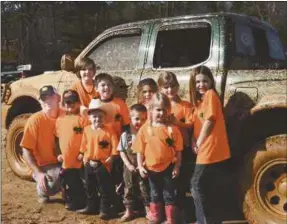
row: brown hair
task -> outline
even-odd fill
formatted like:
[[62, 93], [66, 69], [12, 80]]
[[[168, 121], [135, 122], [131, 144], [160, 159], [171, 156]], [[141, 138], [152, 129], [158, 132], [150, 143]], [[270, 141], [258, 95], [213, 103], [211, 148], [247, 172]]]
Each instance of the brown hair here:
[[130, 107], [130, 111], [134, 110], [138, 112], [140, 112], [147, 113], [147, 109], [144, 105], [140, 104], [134, 104]]
[[164, 72], [161, 72], [159, 77], [158, 80], [158, 86], [161, 88], [168, 85], [174, 85], [178, 87], [179, 87], [179, 83], [175, 74], [171, 72], [167, 71], [162, 71]]
[[158, 87], [156, 82], [151, 78], [148, 78], [141, 80], [138, 85], [137, 87], [138, 91], [138, 102], [141, 103], [143, 102], [142, 97], [143, 99], [142, 93], [143, 87], [147, 85], [151, 87], [153, 93], [156, 93], [158, 91]]
[[114, 84], [112, 76], [106, 73], [102, 73], [98, 74], [95, 78], [94, 83], [96, 87], [98, 86], [99, 82], [103, 81], [101, 80], [106, 80], [110, 82], [114, 88]]
[[81, 78], [80, 74], [80, 70], [83, 70], [90, 66], [92, 67], [92, 69], [96, 71], [96, 65], [92, 59], [85, 57], [87, 58], [82, 58], [78, 61], [76, 63], [75, 68], [76, 74], [79, 79]]
[[197, 106], [198, 102], [201, 98], [201, 96], [197, 93], [196, 88], [196, 75], [201, 74], [207, 76], [211, 81], [211, 89], [212, 89], [217, 93], [216, 89], [215, 88], [215, 83], [214, 78], [211, 71], [208, 67], [204, 66], [198, 66], [192, 70], [190, 77], [189, 85], [190, 93], [190, 100], [193, 105], [193, 106]]

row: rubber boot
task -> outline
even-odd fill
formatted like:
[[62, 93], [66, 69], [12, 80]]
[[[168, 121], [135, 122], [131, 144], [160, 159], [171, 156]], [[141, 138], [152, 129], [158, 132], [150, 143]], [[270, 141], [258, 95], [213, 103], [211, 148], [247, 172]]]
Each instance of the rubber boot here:
[[160, 203], [152, 203], [151, 201], [150, 205], [150, 209], [149, 212], [147, 216], [148, 221], [149, 219], [149, 224], [157, 224], [161, 223], [162, 219], [163, 221], [162, 208], [162, 204]]
[[88, 198], [87, 203], [87, 204], [85, 208], [78, 210], [77, 211], [78, 213], [85, 214], [94, 214], [98, 213], [98, 209], [99, 209], [97, 204], [96, 201], [92, 200], [89, 200]]
[[165, 208], [166, 220], [165, 224], [176, 224], [176, 218], [177, 208], [173, 205], [166, 205]]

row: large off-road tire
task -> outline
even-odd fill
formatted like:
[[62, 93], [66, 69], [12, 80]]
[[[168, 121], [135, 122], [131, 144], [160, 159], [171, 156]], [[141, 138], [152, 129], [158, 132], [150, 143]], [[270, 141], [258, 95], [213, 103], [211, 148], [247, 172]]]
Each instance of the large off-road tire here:
[[6, 140], [7, 140], [6, 145], [6, 156], [8, 163], [15, 174], [23, 179], [32, 180], [32, 171], [28, 166], [24, 160], [23, 158], [23, 154], [22, 149], [19, 145], [23, 136], [23, 133], [25, 125], [27, 121], [27, 119], [32, 115], [29, 113], [20, 115], [13, 120], [8, 130]]
[[282, 134], [269, 137], [255, 146], [251, 152], [246, 155], [244, 162], [244, 169], [241, 174], [241, 178], [242, 189], [244, 193], [243, 210], [245, 216], [250, 224], [287, 224], [287, 134]]

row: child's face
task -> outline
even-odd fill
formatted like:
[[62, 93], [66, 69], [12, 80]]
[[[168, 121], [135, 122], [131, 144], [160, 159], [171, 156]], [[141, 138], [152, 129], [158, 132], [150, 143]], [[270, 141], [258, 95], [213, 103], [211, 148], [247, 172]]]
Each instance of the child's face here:
[[139, 129], [145, 122], [147, 118], [147, 113], [145, 112], [139, 112], [135, 110], [132, 110], [130, 114], [131, 121], [131, 125], [137, 130], [139, 130]]
[[195, 76], [196, 88], [197, 92], [201, 93], [199, 94], [204, 94], [206, 91], [210, 89], [212, 85], [212, 80], [207, 76], [202, 74], [198, 74]]
[[89, 82], [93, 82], [93, 78], [96, 72], [95, 69], [94, 70], [92, 66], [87, 66], [85, 69], [81, 70], [80, 69], [80, 74], [81, 80], [85, 82], [85, 83]]
[[154, 94], [151, 87], [148, 85], [144, 85], [142, 88], [142, 96], [144, 100], [145, 101], [147, 102], [148, 101], [152, 98], [153, 94]]
[[78, 114], [80, 110], [80, 103], [78, 102], [71, 103], [71, 102], [66, 103], [66, 101], [63, 106], [64, 106], [64, 111], [65, 109], [66, 114]]
[[102, 80], [98, 83], [97, 88], [97, 90], [100, 96], [101, 100], [106, 100], [111, 98], [113, 93], [113, 87], [112, 83], [108, 80]]
[[99, 128], [103, 127], [105, 120], [105, 113], [102, 111], [99, 110], [91, 112], [91, 114], [89, 114], [89, 119], [91, 123], [94, 128]]
[[176, 85], [166, 85], [161, 88], [161, 92], [167, 96], [170, 100], [172, 100], [178, 95], [179, 87]]
[[167, 117], [168, 113], [167, 108], [162, 104], [157, 104], [153, 105], [152, 109], [151, 113], [152, 111], [152, 121], [158, 123], [164, 123]]

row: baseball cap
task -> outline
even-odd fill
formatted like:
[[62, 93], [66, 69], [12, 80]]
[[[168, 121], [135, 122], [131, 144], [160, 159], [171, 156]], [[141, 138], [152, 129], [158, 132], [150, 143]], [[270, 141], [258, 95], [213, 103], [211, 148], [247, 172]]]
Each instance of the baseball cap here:
[[45, 100], [47, 96], [51, 96], [55, 94], [58, 94], [57, 90], [51, 85], [47, 85], [42, 87], [41, 88], [39, 92], [40, 92], [40, 100], [44, 101]]
[[63, 97], [63, 102], [68, 104], [73, 103], [80, 102], [80, 100], [79, 96], [77, 92], [73, 90], [66, 90], [65, 92], [64, 90]]

